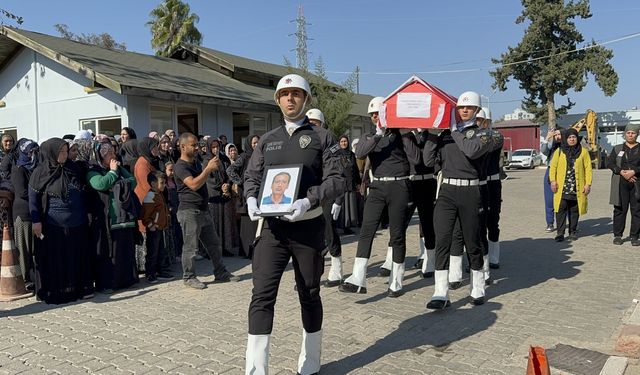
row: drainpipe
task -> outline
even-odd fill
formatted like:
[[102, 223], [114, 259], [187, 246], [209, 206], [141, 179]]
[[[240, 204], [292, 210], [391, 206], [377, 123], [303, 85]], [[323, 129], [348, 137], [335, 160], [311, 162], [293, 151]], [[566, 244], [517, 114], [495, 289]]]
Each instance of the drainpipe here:
[[34, 55], [34, 103], [35, 109], [36, 131], [36, 142], [40, 142], [39, 123], [39, 115], [38, 92], [38, 56], [37, 52], [33, 51]]

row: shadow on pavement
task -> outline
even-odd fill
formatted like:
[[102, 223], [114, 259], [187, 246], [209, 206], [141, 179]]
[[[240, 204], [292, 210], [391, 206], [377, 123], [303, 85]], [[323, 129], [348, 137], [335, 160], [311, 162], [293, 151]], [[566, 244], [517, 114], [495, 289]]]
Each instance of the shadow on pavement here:
[[612, 217], [601, 217], [599, 218], [587, 219], [585, 220], [579, 219], [578, 224], [578, 233], [579, 237], [592, 236], [598, 237], [604, 235], [611, 235], [612, 239], [613, 237]]
[[[397, 329], [362, 351], [323, 365], [321, 372], [328, 374], [346, 374], [361, 368], [381, 358], [393, 353], [406, 350], [412, 350], [418, 353], [426, 351], [422, 346], [430, 346], [439, 351], [445, 351], [450, 344], [483, 331], [495, 323], [497, 316], [496, 311], [500, 310], [502, 305], [495, 302], [488, 302], [481, 306], [460, 308], [466, 305], [466, 299], [455, 302], [443, 312], [427, 312], [401, 322]], [[358, 342], [346, 342], [351, 345], [358, 345]]]

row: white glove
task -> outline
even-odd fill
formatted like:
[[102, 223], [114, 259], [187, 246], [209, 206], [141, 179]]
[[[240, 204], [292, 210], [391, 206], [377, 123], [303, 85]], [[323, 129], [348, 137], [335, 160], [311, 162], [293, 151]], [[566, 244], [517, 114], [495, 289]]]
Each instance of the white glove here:
[[310, 208], [311, 204], [308, 198], [300, 199], [293, 202], [290, 210], [293, 212], [289, 215], [282, 216], [289, 221], [295, 221], [302, 217]]
[[335, 222], [338, 218], [340, 213], [341, 207], [342, 206], [335, 203], [332, 204], [331, 213], [332, 217]]
[[385, 134], [386, 128], [382, 127], [376, 127], [376, 135], [380, 135], [381, 136]]
[[258, 221], [260, 218], [259, 214], [260, 215], [261, 211], [259, 209], [257, 205], [257, 199], [254, 197], [251, 197], [247, 198], [247, 210], [251, 221]]

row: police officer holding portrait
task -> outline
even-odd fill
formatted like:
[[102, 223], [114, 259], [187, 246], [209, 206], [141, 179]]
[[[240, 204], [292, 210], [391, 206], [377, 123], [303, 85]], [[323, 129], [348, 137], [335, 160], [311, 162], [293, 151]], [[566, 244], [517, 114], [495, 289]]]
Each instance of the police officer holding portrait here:
[[324, 267], [322, 252], [325, 246], [324, 225], [321, 202], [334, 199], [344, 193], [344, 180], [338, 156], [339, 147], [330, 133], [322, 128], [314, 129], [305, 114], [305, 106], [311, 102], [311, 92], [308, 82], [300, 75], [290, 74], [283, 77], [278, 83], [274, 97], [283, 114], [285, 124], [266, 133], [255, 148], [246, 170], [244, 186], [250, 220], [258, 220], [261, 214], [257, 200], [263, 181], [265, 167], [301, 163], [300, 183], [289, 214], [279, 217], [265, 217], [263, 229], [255, 247], [252, 263], [253, 281], [252, 297], [248, 312], [249, 328], [246, 356], [246, 374], [266, 374], [268, 370], [269, 343], [273, 324], [274, 307], [281, 277], [291, 258], [301, 307], [303, 328], [301, 350], [298, 363], [298, 373], [304, 375], [314, 374], [320, 371], [323, 311], [320, 295], [320, 280]]
[[427, 309], [443, 309], [450, 305], [448, 294], [449, 285], [448, 274], [450, 250], [455, 223], [459, 220], [465, 246], [470, 259], [471, 281], [470, 302], [474, 305], [484, 304], [484, 292], [485, 280], [483, 270], [483, 246], [481, 240], [481, 223], [483, 212], [483, 206], [480, 188], [481, 169], [485, 166], [484, 161], [485, 155], [492, 149], [493, 141], [489, 134], [483, 131], [476, 125], [475, 118], [481, 106], [479, 94], [470, 91], [464, 93], [458, 98], [456, 110], [461, 120], [450, 130], [446, 130], [436, 136], [430, 132], [423, 152], [425, 165], [435, 165], [437, 159], [441, 163], [442, 183], [440, 187], [434, 211], [434, 220], [436, 244], [435, 287], [433, 297], [427, 304]]

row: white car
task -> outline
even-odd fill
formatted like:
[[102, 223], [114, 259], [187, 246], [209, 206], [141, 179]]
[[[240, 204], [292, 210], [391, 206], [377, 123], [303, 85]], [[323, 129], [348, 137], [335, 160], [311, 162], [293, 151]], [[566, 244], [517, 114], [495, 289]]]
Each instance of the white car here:
[[533, 149], [518, 149], [513, 152], [511, 156], [511, 160], [509, 161], [508, 168], [525, 168], [532, 169], [542, 164], [542, 159], [541, 155], [537, 150]]

